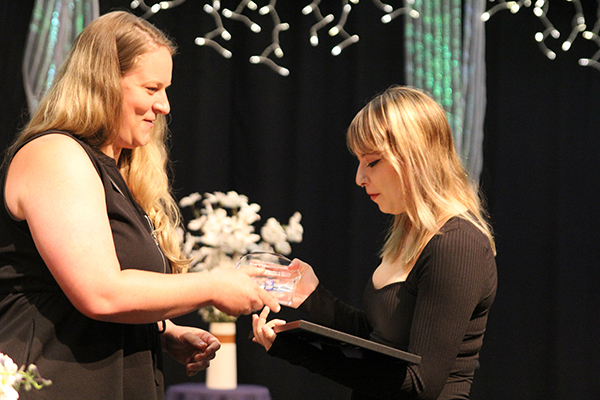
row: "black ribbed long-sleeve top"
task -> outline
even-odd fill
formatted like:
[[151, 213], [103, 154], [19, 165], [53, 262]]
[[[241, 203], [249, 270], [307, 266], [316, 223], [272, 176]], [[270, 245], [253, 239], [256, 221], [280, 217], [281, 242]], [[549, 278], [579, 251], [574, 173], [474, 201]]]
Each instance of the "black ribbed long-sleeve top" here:
[[285, 335], [279, 335], [268, 353], [302, 366], [353, 389], [353, 399], [434, 399], [441, 400], [468, 399], [490, 309], [496, 295], [497, 275], [494, 255], [488, 238], [471, 223], [459, 217], [454, 217], [448, 221], [426, 246], [405, 281], [394, 283], [377, 290], [371, 280], [367, 283], [364, 295], [364, 311], [350, 306], [337, 299], [320, 284], [300, 308], [308, 313], [312, 321], [339, 330], [401, 349], [422, 356], [419, 365], [383, 362], [378, 360], [348, 358], [332, 349], [319, 349], [304, 340]]

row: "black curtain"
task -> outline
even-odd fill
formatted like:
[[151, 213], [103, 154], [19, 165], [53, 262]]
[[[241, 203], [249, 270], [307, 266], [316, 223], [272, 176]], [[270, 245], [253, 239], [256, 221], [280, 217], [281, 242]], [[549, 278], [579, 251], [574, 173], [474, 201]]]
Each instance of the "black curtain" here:
[[[236, 190], [262, 206], [261, 215], [285, 221], [296, 211], [303, 213], [304, 242], [293, 245], [293, 255], [312, 264], [322, 282], [345, 301], [360, 307], [363, 287], [376, 265], [388, 220], [354, 183], [356, 163], [345, 147], [345, 130], [356, 112], [373, 96], [392, 84], [404, 84], [402, 19], [385, 25], [380, 22], [381, 13], [369, 0], [356, 4], [345, 27], [361, 39], [334, 58], [329, 51], [339, 41], [322, 31], [318, 48], [310, 46], [308, 31], [315, 19], [300, 12], [310, 1], [279, 1], [277, 7], [281, 19], [292, 27], [280, 34], [284, 57], [276, 61], [291, 71], [285, 78], [263, 65], [252, 65], [248, 60], [269, 45], [270, 33], [252, 34], [241, 22], [225, 21], [233, 37], [226, 45], [234, 54], [227, 60], [208, 47], [196, 47], [194, 39], [215, 28], [211, 19], [202, 9], [204, 2], [190, 0], [171, 10], [161, 11], [149, 20], [173, 37], [180, 48], [174, 60], [173, 84], [168, 92], [171, 103], [171, 154], [176, 195], [181, 198], [189, 193]], [[491, 315], [472, 394], [473, 400], [516, 399], [600, 399], [600, 349], [598, 337], [599, 281], [597, 228], [600, 222], [596, 209], [600, 176], [595, 160], [600, 154], [599, 103], [600, 70], [578, 66], [579, 57], [591, 57], [599, 48], [579, 35], [568, 53], [559, 49], [569, 32], [574, 9], [571, 3], [552, 1], [549, 15], [564, 39], [547, 41], [558, 57], [551, 62], [539, 49], [533, 34], [545, 28], [527, 7], [515, 15], [505, 10], [487, 22], [487, 106], [482, 187], [488, 202], [498, 245], [499, 292]], [[274, 400], [350, 398], [348, 389], [269, 356], [249, 339], [250, 317], [241, 317], [237, 322], [238, 382], [268, 386]], [[33, 0], [4, 0], [0, 19], [1, 49], [0, 144], [6, 146], [26, 120], [26, 102], [22, 87], [21, 62]], [[167, 384], [204, 380], [204, 373], [189, 379], [181, 366], [165, 360]], [[129, 0], [100, 0], [101, 12], [129, 7]], [[322, 3], [323, 14], [341, 15], [340, 1]], [[590, 29], [595, 19], [595, 2], [583, 2]], [[194, 312], [176, 321], [207, 327]], [[291, 320], [302, 316], [288, 308], [279, 316]], [[268, 31], [270, 18], [263, 16], [258, 22]], [[223, 7], [234, 7], [236, 2], [223, 1]]]

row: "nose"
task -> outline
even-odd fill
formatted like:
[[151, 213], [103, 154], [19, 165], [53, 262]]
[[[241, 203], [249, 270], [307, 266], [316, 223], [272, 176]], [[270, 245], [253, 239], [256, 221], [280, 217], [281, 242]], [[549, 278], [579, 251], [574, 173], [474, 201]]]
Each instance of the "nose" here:
[[156, 113], [165, 115], [169, 114], [170, 110], [170, 106], [166, 92], [163, 92], [161, 96], [158, 97], [154, 104], [154, 110]]
[[355, 180], [355, 181], [357, 185], [362, 187], [366, 186], [367, 180], [367, 176], [365, 173], [365, 172], [361, 166], [359, 164], [359, 168], [358, 166], [356, 175]]

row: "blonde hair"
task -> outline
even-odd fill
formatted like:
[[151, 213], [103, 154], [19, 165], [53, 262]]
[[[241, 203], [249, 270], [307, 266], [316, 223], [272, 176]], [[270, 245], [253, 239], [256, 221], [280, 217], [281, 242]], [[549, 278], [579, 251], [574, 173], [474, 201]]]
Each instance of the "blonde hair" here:
[[378, 153], [393, 165], [399, 176], [401, 189], [400, 197], [404, 198], [406, 210], [395, 217], [380, 256], [393, 260], [399, 257], [400, 265], [407, 265], [415, 261], [431, 236], [438, 233], [445, 222], [452, 217], [459, 216], [471, 222], [487, 236], [495, 253], [495, 245], [490, 226], [486, 220], [481, 201], [474, 186], [470, 181], [455, 150], [450, 128], [443, 109], [430, 97], [418, 89], [394, 86], [374, 98], [355, 116], [347, 132], [347, 143], [350, 151], [356, 154]]
[[[121, 80], [123, 75], [132, 69], [141, 55], [162, 47], [167, 48], [173, 56], [176, 50], [174, 43], [161, 31], [146, 21], [127, 12], [119, 11], [106, 14], [93, 21], [78, 36], [47, 94], [41, 100], [30, 121], [11, 148], [16, 149], [35, 134], [54, 129], [69, 132], [96, 149], [111, 144], [116, 140], [121, 116], [122, 102]], [[168, 135], [165, 115], [157, 115], [157, 119], [151, 134], [151, 141], [146, 146], [123, 150], [118, 161], [119, 168], [135, 199], [152, 220], [161, 247], [176, 272], [186, 271], [189, 262], [182, 252], [181, 240], [175, 230], [181, 223], [180, 211], [172, 195], [167, 171], [168, 157], [166, 142]]]

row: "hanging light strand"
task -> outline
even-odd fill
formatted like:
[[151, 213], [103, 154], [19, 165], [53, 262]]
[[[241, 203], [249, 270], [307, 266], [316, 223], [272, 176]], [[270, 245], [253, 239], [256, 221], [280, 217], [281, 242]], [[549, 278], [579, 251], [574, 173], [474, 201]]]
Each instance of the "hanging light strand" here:
[[[284, 77], [289, 75], [289, 70], [281, 66], [272, 57], [283, 58], [283, 50], [280, 44], [279, 37], [280, 33], [289, 29], [289, 24], [281, 22], [276, 7], [277, 0], [271, 0], [268, 5], [259, 8], [253, 0], [243, 0], [238, 2], [235, 9], [221, 8], [221, 1], [207, 2], [202, 9], [213, 18], [216, 28], [195, 39], [195, 44], [212, 48], [225, 58], [232, 58], [232, 52], [219, 43], [219, 37], [226, 42], [232, 39], [230, 32], [225, 28], [224, 19], [237, 21], [243, 23], [254, 33], [261, 33], [263, 28], [243, 12], [247, 10], [254, 12], [258, 11], [259, 15], [270, 15], [273, 27], [271, 33], [271, 43], [261, 54], [250, 57], [250, 62], [254, 64], [264, 64]], [[353, 4], [358, 4], [360, 0], [341, 0], [341, 11], [338, 21], [333, 14], [323, 15], [320, 8], [321, 0], [314, 0], [302, 9], [303, 15], [311, 15], [317, 20], [310, 29], [310, 42], [314, 47], [319, 45], [319, 31], [334, 23], [336, 24], [327, 30], [330, 37], [338, 37], [342, 39], [331, 50], [331, 55], [338, 56], [349, 46], [358, 42], [360, 38], [357, 34], [350, 34], [346, 29], [346, 24], [351, 13]], [[413, 19], [418, 19], [420, 15], [415, 6], [415, 0], [405, 0], [405, 6], [396, 9], [392, 6], [380, 0], [373, 0], [374, 5], [386, 13], [381, 18], [381, 22], [387, 24], [404, 13]], [[133, 0], [130, 4], [131, 9], [139, 9], [143, 11], [142, 17], [148, 19], [160, 11], [173, 8], [185, 2], [186, 0], [161, 1], [149, 6], [144, 0]]]
[[[596, 22], [592, 30], [583, 32], [582, 35], [586, 40], [591, 40], [600, 48], [600, 39], [599, 35], [600, 27], [600, 4], [599, 2], [596, 12]], [[600, 50], [599, 50], [590, 58], [583, 58], [579, 59], [579, 65], [584, 66], [589, 66], [595, 68], [600, 71], [600, 62], [598, 61], [600, 56]]]
[[279, 33], [289, 29], [289, 24], [285, 23], [282, 23], [276, 10], [276, 0], [271, 0], [269, 4], [259, 9], [259, 14], [264, 15], [270, 15], [274, 26], [271, 37], [272, 37], [272, 43], [258, 56], [254, 56], [250, 57], [250, 62], [253, 64], [265, 64], [273, 70], [283, 76], [289, 76], [289, 70], [280, 66], [273, 60], [269, 57], [272, 52], [277, 58], [282, 58], [284, 54], [279, 41]]
[[220, 6], [220, 1], [213, 1], [212, 6], [206, 3], [203, 7], [203, 10], [212, 17], [215, 23], [216, 27], [215, 29], [209, 32], [202, 37], [197, 37], [194, 42], [197, 46], [208, 46], [214, 49], [225, 58], [231, 58], [233, 54], [214, 39], [219, 35], [223, 40], [228, 41], [231, 39], [231, 34], [225, 29], [219, 12]]
[[140, 8], [144, 13], [141, 18], [147, 19], [162, 10], [170, 9], [179, 5], [185, 2], [187, 0], [182, 0], [162, 1], [158, 3], [153, 4], [152, 6], [148, 6], [145, 2], [145, 0], [134, 0], [129, 4], [132, 9]]
[[[571, 28], [567, 37], [560, 46], [563, 52], [569, 51], [576, 40], [580, 33], [584, 39], [593, 41], [600, 49], [600, 39], [598, 38], [600, 27], [600, 2], [598, 3], [596, 11], [596, 21], [592, 30], [586, 30], [587, 26], [583, 6], [581, 0], [565, 0], [573, 5], [574, 11], [571, 21]], [[534, 15], [539, 18], [540, 22], [544, 26], [544, 30], [536, 33], [534, 38], [543, 54], [550, 60], [556, 59], [557, 55], [551, 48], [548, 41], [552, 39], [557, 40], [561, 38], [561, 33], [548, 18], [548, 12], [550, 4], [550, 0], [537, 0], [532, 9]], [[495, 5], [481, 15], [481, 20], [485, 22], [489, 20], [494, 14], [501, 10], [508, 9], [515, 15], [522, 7], [530, 7], [532, 4], [530, 0], [512, 1], [499, 0], [498, 2], [491, 0]], [[597, 51], [591, 58], [580, 58], [578, 61], [579, 65], [593, 67], [600, 70], [600, 51]]]

